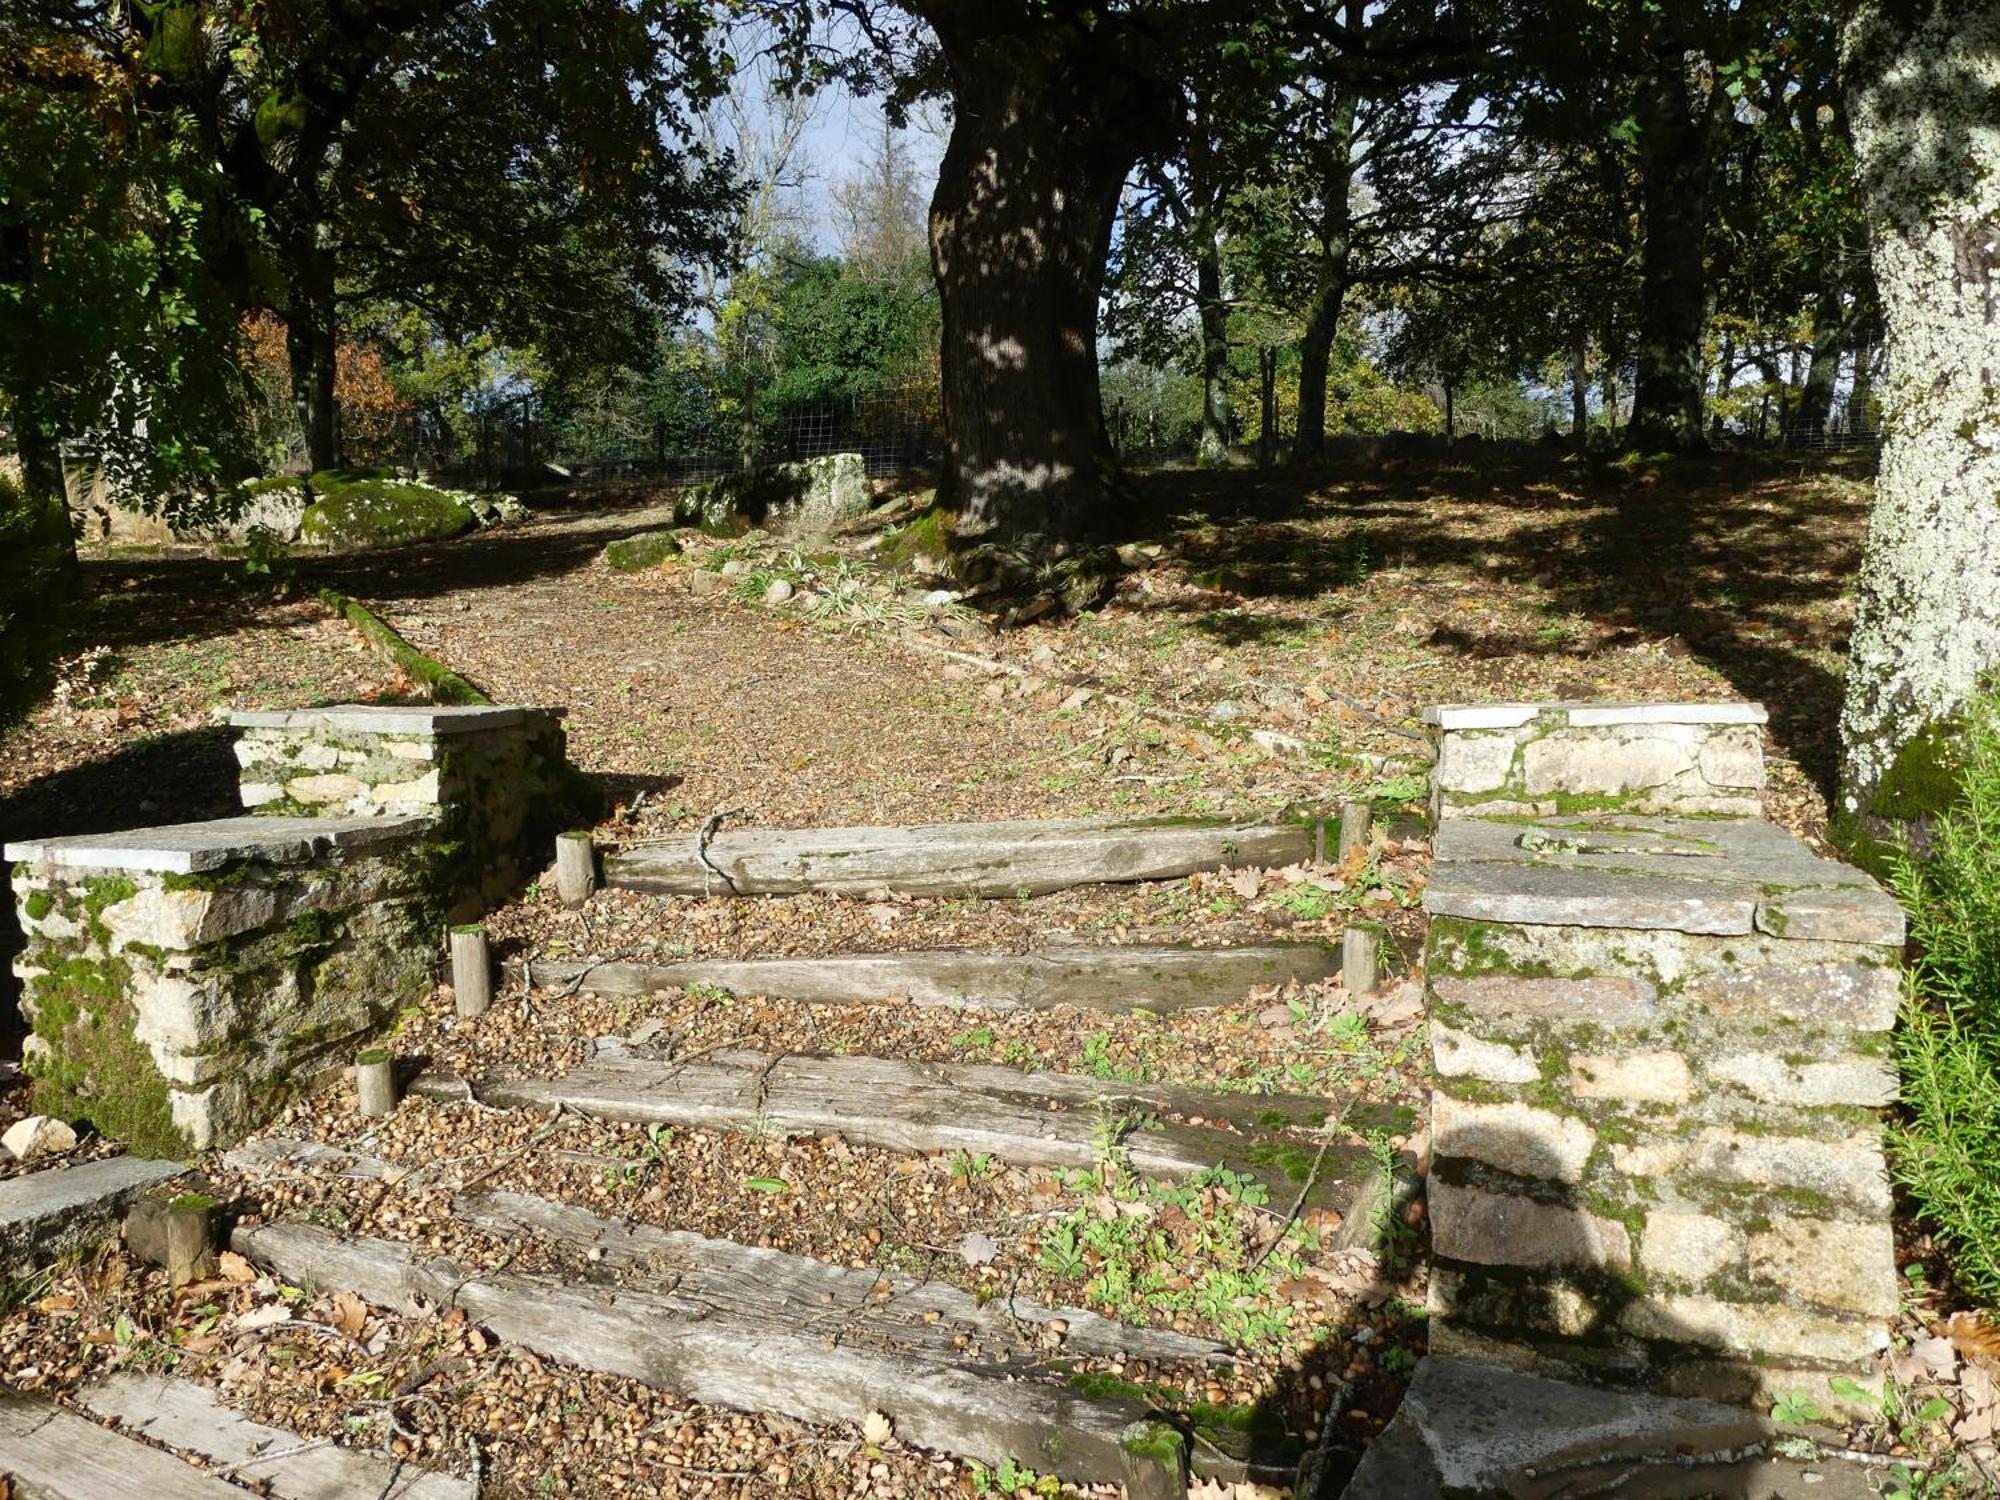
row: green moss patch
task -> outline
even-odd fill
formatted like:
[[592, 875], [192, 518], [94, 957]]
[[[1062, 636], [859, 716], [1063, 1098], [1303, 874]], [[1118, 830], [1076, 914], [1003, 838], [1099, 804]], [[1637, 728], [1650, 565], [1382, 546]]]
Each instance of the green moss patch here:
[[458, 495], [416, 482], [398, 479], [380, 470], [327, 470], [314, 474], [307, 482], [314, 499], [300, 522], [301, 540], [318, 545], [360, 548], [449, 539], [471, 530], [476, 523], [472, 510]]
[[602, 556], [607, 565], [620, 572], [636, 572], [655, 567], [680, 555], [683, 549], [670, 530], [654, 530], [611, 542], [604, 548]]
[[127, 995], [132, 973], [123, 958], [59, 958], [32, 981], [29, 991], [35, 1035], [48, 1045], [32, 1061], [35, 1109], [58, 1118], [86, 1121], [102, 1135], [122, 1141], [138, 1156], [170, 1157], [185, 1154], [186, 1144], [173, 1124], [169, 1088], [146, 1047], [133, 1036], [136, 1020]]

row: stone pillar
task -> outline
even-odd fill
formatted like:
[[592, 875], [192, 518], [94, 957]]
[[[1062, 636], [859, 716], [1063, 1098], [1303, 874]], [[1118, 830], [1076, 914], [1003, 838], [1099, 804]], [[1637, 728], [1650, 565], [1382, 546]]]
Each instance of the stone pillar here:
[[[1559, 1376], [1754, 1403], [1782, 1393], [1807, 1392], [1830, 1411], [1853, 1405], [1845, 1377], [1877, 1390], [1872, 1357], [1885, 1346], [1898, 1295], [1881, 1118], [1896, 1089], [1888, 1034], [1898, 1009], [1901, 909], [1863, 873], [1817, 856], [1787, 833], [1757, 819], [1648, 817], [1612, 806], [1589, 816], [1515, 816], [1503, 822], [1448, 815], [1437, 831], [1426, 956], [1435, 1079], [1431, 1181], [1433, 1351]], [[1552, 792], [1522, 782], [1536, 745], [1557, 744], [1572, 788], [1611, 785], [1621, 756], [1645, 737], [1618, 734], [1605, 741], [1612, 770], [1592, 770], [1574, 707], [1500, 726], [1508, 770], [1469, 779], [1517, 807]], [[1702, 768], [1714, 739], [1661, 741], [1689, 751], [1680, 771], [1626, 782], [1644, 802], [1677, 785], [1703, 801], [1690, 773], [1717, 787]], [[1515, 732], [1555, 722], [1539, 740]], [[1687, 716], [1652, 721], [1685, 729]]]
[[438, 875], [449, 891], [451, 916], [472, 915], [507, 895], [546, 866], [549, 841], [562, 829], [596, 813], [593, 787], [567, 764], [561, 710], [504, 706], [462, 707], [352, 705], [310, 710], [236, 712], [229, 721], [242, 732], [236, 747], [245, 809], [262, 816], [417, 815], [435, 819], [448, 856]]
[[86, 1122], [142, 1154], [169, 1156], [230, 1144], [264, 1120], [429, 991], [438, 906], [427, 878], [438, 856], [435, 824], [427, 818], [241, 818], [6, 846], [27, 945], [15, 965], [31, 1030], [23, 1053], [39, 1111]]
[[1748, 703], [1660, 705], [1524, 704], [1431, 707], [1423, 714], [1435, 753], [1431, 805], [1433, 821], [1470, 816], [1577, 815], [1603, 811], [1758, 816], [1765, 779], [1761, 729], [1768, 716], [1761, 705]]

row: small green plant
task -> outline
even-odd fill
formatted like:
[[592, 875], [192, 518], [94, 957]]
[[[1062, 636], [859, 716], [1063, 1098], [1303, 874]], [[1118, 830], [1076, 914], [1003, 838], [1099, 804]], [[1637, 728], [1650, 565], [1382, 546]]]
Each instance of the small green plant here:
[[1772, 1408], [1772, 1419], [1783, 1425], [1809, 1424], [1824, 1421], [1825, 1412], [1809, 1394], [1801, 1392], [1780, 1393], [1775, 1399]]
[[242, 573], [245, 581], [259, 581], [279, 587], [286, 582], [292, 569], [292, 554], [289, 544], [277, 533], [262, 526], [253, 526], [247, 534], [242, 551]]
[[1271, 903], [1274, 908], [1300, 921], [1322, 920], [1332, 916], [1341, 909], [1340, 894], [1314, 882], [1303, 881], [1285, 887], [1273, 896]]
[[975, 1493], [986, 1494], [1016, 1495], [1025, 1490], [1044, 1496], [1055, 1496], [1061, 1493], [1061, 1483], [1053, 1476], [1044, 1476], [1008, 1457], [992, 1470], [976, 1462], [969, 1463], [969, 1471]]
[[961, 1149], [950, 1160], [950, 1175], [969, 1183], [979, 1182], [990, 1176], [994, 1169], [994, 1160], [991, 1153], [974, 1153]]
[[986, 1026], [980, 1026], [955, 1034], [951, 1040], [951, 1045], [959, 1051], [977, 1053], [986, 1053], [991, 1051], [995, 1042], [995, 1035], [991, 1028]]

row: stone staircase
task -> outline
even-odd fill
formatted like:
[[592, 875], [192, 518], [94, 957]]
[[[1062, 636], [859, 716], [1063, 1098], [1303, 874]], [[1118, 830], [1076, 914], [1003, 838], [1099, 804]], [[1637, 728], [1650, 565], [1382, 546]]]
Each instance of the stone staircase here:
[[[229, 1181], [254, 1185], [313, 1177], [401, 1184], [411, 1176], [354, 1141], [253, 1135], [261, 1122], [427, 995], [446, 918], [471, 914], [528, 871], [567, 782], [556, 719], [535, 711], [338, 709], [238, 716], [245, 818], [9, 848], [32, 943], [23, 963], [38, 1039], [29, 1063], [42, 1100], [71, 1117], [107, 1119], [136, 1096], [152, 1129], [120, 1131], [144, 1150], [203, 1158]], [[463, 1226], [537, 1249], [533, 1272], [463, 1265], [407, 1239], [277, 1213], [235, 1227], [232, 1248], [286, 1283], [350, 1292], [386, 1309], [460, 1307], [493, 1336], [548, 1359], [650, 1383], [702, 1401], [830, 1424], [886, 1412], [900, 1441], [1180, 1500], [1188, 1478], [1289, 1480], [1310, 1434], [1271, 1437], [1250, 1410], [1190, 1406], [1152, 1377], [1227, 1381], [1236, 1356], [1226, 1343], [1011, 1296], [991, 1302], [946, 1282], [849, 1266], [620, 1219], [548, 1195], [480, 1188], [474, 1178], [451, 1198]], [[412, 1081], [416, 1096], [503, 1111], [745, 1135], [829, 1137], [920, 1161], [942, 1155], [1085, 1174], [1107, 1160], [1148, 1179], [1202, 1182], [1217, 1169], [1337, 1228], [1330, 1248], [1367, 1247], [1398, 1188], [1367, 1136], [1409, 1131], [1408, 1113], [1331, 1099], [1177, 1087], [983, 1065], [721, 1049], [685, 1055], [622, 1037], [599, 1037], [581, 1064], [549, 1078], [495, 1067], [462, 1077], [431, 1066]], [[1276, 822], [1076, 820], [897, 829], [735, 830], [620, 850], [603, 859], [605, 883], [660, 898], [902, 894], [992, 900], [1246, 866], [1296, 865], [1325, 855], [1330, 830], [1306, 817]], [[1078, 1005], [1119, 1013], [1240, 1004], [1253, 990], [1329, 980], [1341, 959], [1319, 943], [1071, 945], [1021, 955], [959, 950], [672, 963], [540, 964], [520, 978], [588, 994], [638, 995], [699, 985], [796, 1001], [943, 1004], [977, 1013]], [[0, 1445], [0, 1469], [32, 1449], [21, 1477], [61, 1496], [93, 1494], [90, 1468], [69, 1473], [40, 1439], [84, 1420], [52, 1407]], [[164, 1400], [148, 1439], [231, 1462], [196, 1396]], [[131, 1173], [117, 1158], [85, 1232], [105, 1233], [134, 1193], [182, 1172], [173, 1162]], [[85, 967], [98, 1008], [79, 1014]]]
[[[1560, 1495], [1575, 1477], [1655, 1495], [1664, 1466], [1778, 1465], [1770, 1425], [1742, 1404], [1804, 1389], [1833, 1405], [1868, 1384], [1895, 1295], [1878, 1115], [1894, 1089], [1883, 1043], [1895, 1006], [1900, 914], [1873, 884], [1757, 820], [1760, 709], [1581, 705], [1437, 710], [1436, 870], [1425, 891], [1432, 1061], [1432, 1355], [1349, 1496]], [[1325, 1431], [1272, 1430], [1260, 1412], [1181, 1394], [1228, 1383], [1237, 1353], [1213, 1338], [604, 1213], [605, 1204], [491, 1183], [506, 1161], [389, 1160], [370, 1125], [319, 1135], [255, 1134], [280, 1092], [351, 1050], [429, 985], [447, 911], [463, 916], [542, 861], [566, 780], [556, 719], [530, 710], [339, 710], [246, 720], [245, 799], [259, 814], [223, 824], [9, 849], [32, 942], [24, 963], [41, 1038], [31, 1064], [52, 1102], [104, 1106], [134, 1064], [168, 1148], [197, 1151], [254, 1205], [288, 1183], [377, 1184], [363, 1211], [246, 1213], [230, 1244], [269, 1275], [408, 1313], [454, 1306], [508, 1347], [714, 1404], [833, 1425], [879, 1413], [900, 1440], [993, 1463], [1008, 1459], [1145, 1500], [1183, 1500], [1189, 1475], [1333, 1489], [1316, 1457]], [[746, 1139], [818, 1137], [916, 1162], [946, 1155], [1082, 1173], [1116, 1159], [1143, 1178], [1201, 1183], [1217, 1168], [1338, 1229], [1329, 1248], [1366, 1247], [1397, 1194], [1379, 1140], [1408, 1122], [1334, 1098], [1242, 1093], [977, 1064], [657, 1043], [639, 1033], [597, 1038], [559, 1068], [429, 1065], [410, 1085], [420, 1100], [536, 1125], [515, 1154], [561, 1159], [566, 1119], [653, 1127], [666, 1171], [675, 1130]], [[899, 829], [721, 830], [613, 851], [602, 862], [605, 884], [655, 900], [758, 901], [824, 893], [1010, 900], [1077, 887], [1325, 858], [1329, 830], [1307, 817], [1273, 822], [1074, 820]], [[1253, 986], [1329, 979], [1336, 958], [1320, 945], [1260, 942], [1231, 947], [1069, 944], [1024, 955], [955, 951], [536, 964], [518, 978], [584, 995], [638, 996], [696, 985], [796, 1002], [940, 1005], [995, 1014], [1076, 1004], [1117, 1014], [1239, 1004]], [[0, 1411], [0, 1462], [57, 1497], [95, 1495], [50, 1455], [77, 1447], [75, 1410]], [[370, 1218], [389, 1192], [441, 1191], [454, 1232], [507, 1251], [482, 1260]], [[198, 1393], [150, 1392], [148, 1439], [198, 1454], [217, 1416]], [[298, 1494], [379, 1494], [358, 1474]], [[499, 1010], [455, 1022], [474, 1043]]]

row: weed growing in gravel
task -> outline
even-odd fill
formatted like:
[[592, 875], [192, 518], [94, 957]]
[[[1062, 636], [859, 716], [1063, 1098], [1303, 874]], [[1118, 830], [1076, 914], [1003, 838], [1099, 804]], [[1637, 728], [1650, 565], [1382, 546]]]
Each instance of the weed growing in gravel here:
[[1010, 1458], [1002, 1460], [998, 1466], [990, 1469], [976, 1462], [969, 1463], [969, 1473], [975, 1493], [1014, 1496], [1026, 1491], [1036, 1495], [1055, 1496], [1064, 1492], [1061, 1483], [1053, 1476], [1044, 1476]]
[[991, 1176], [994, 1170], [994, 1159], [991, 1153], [975, 1153], [962, 1149], [954, 1154], [950, 1162], [950, 1173], [952, 1177], [970, 1183], [982, 1181]]
[[1258, 1212], [1270, 1202], [1270, 1189], [1250, 1175], [1218, 1166], [1178, 1184], [1137, 1177], [1128, 1168], [1120, 1146], [1135, 1117], [1102, 1108], [1093, 1143], [1098, 1158], [1092, 1171], [1071, 1173], [1070, 1188], [1092, 1196], [1089, 1202], [1041, 1232], [1034, 1252], [1042, 1270], [1059, 1280], [1083, 1283], [1083, 1299], [1112, 1317], [1129, 1320], [1140, 1314], [1166, 1320], [1184, 1312], [1201, 1318], [1238, 1346], [1251, 1347], [1281, 1340], [1290, 1328], [1286, 1307], [1275, 1288], [1304, 1273], [1303, 1254], [1317, 1248], [1317, 1233], [1303, 1224], [1289, 1224], [1277, 1246], [1257, 1245]]

